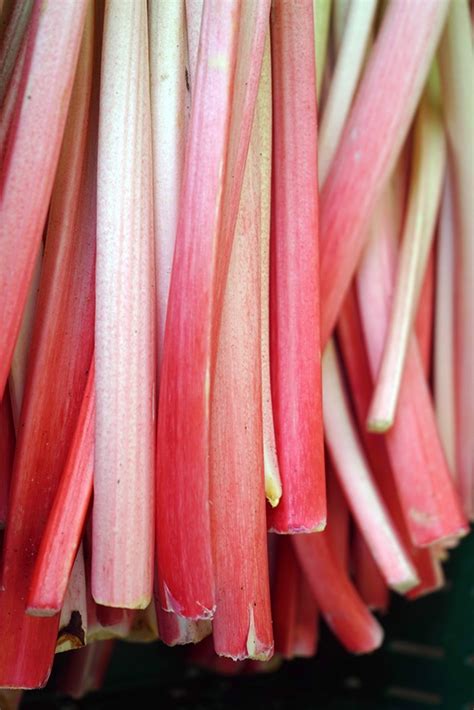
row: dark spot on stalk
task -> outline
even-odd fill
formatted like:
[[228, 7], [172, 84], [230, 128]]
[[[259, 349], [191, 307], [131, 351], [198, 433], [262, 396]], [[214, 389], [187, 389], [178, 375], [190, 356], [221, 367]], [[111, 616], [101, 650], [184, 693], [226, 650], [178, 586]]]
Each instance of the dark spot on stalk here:
[[186, 88], [189, 93], [190, 91], [190, 89], [189, 76], [187, 68], [185, 68], [185, 78]]

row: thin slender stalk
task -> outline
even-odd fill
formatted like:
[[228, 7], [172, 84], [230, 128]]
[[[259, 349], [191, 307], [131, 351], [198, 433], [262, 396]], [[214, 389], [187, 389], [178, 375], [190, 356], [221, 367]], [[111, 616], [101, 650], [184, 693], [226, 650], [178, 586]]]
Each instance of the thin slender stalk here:
[[269, 297], [270, 275], [270, 229], [272, 122], [271, 60], [270, 41], [270, 33], [267, 32], [257, 103], [258, 126], [259, 136], [260, 197], [261, 201], [260, 212], [261, 274], [261, 362], [262, 384], [263, 438], [265, 485], [266, 498], [274, 508], [281, 498], [282, 490], [276, 447], [271, 388], [270, 365], [270, 310]]
[[154, 542], [156, 337], [153, 210], [147, 9], [145, 0], [129, 3], [109, 0], [105, 11], [101, 82], [98, 157], [95, 353], [96, 365], [96, 435], [94, 477], [92, 574], [92, 595], [99, 604], [123, 608], [145, 608], [151, 602], [153, 582]]
[[364, 73], [332, 165], [320, 197], [321, 268], [321, 342], [324, 347], [334, 326], [345, 295], [361, 255], [367, 236], [367, 226], [378, 199], [391, 173], [413, 117], [443, 25], [448, 7], [447, 0], [436, 2], [393, 0], [388, 7]]
[[474, 379], [473, 374], [474, 346], [474, 213], [472, 202], [474, 191], [474, 133], [472, 129], [472, 117], [474, 113], [474, 88], [471, 80], [474, 69], [474, 55], [472, 43], [472, 25], [466, 0], [457, 0], [451, 3], [448, 19], [441, 43], [439, 56], [443, 95], [443, 108], [448, 135], [452, 173], [456, 231], [455, 336], [456, 410], [456, 463], [462, 500], [467, 517], [474, 519], [474, 397]]
[[338, 53], [342, 42], [350, 6], [350, 0], [333, 0], [332, 27], [332, 38], [336, 54]]
[[417, 585], [418, 581], [415, 571], [403, 547], [383, 502], [380, 497], [372, 479], [366, 458], [358, 440], [350, 414], [334, 345], [331, 340], [326, 347], [323, 358], [324, 416], [325, 436], [333, 462], [348, 503], [359, 527], [388, 585], [396, 591], [403, 592]]
[[336, 559], [330, 545], [328, 533], [319, 533], [293, 536], [292, 541], [295, 547], [299, 560], [326, 622], [347, 650], [357, 653], [366, 653], [374, 650], [382, 644], [383, 636], [382, 629], [363, 603], [342, 567]]
[[425, 274], [420, 291], [418, 307], [414, 323], [414, 328], [426, 379], [429, 380], [431, 371], [433, 336], [434, 313], [435, 279], [435, 249], [433, 244], [430, 250], [426, 267]]
[[33, 10], [23, 73], [14, 115], [15, 130], [10, 131], [5, 154], [0, 170], [0, 187], [2, 194], [0, 206], [0, 280], [2, 336], [0, 340], [0, 396], [3, 394], [39, 245], [46, 217], [67, 114], [84, 22], [86, 6], [85, 0], [51, 0], [45, 5], [36, 2]]
[[366, 425], [370, 431], [385, 432], [393, 425], [408, 348], [429, 253], [434, 236], [444, 174], [446, 154], [445, 139], [438, 97], [434, 96], [435, 91], [430, 86], [420, 105], [415, 125], [414, 154], [403, 240], [401, 246], [389, 328], [387, 332], [383, 354]]
[[48, 519], [36, 559], [29, 591], [27, 610], [29, 614], [37, 616], [51, 616], [61, 611], [74, 562], [77, 557], [85, 520], [92, 496], [95, 422], [94, 368], [92, 363], [89, 371], [88, 380], [66, 464]]
[[316, 68], [317, 96], [318, 102], [321, 95], [322, 85], [324, 74], [328, 46], [330, 22], [332, 5], [332, 0], [313, 0], [314, 33], [315, 41], [315, 56]]
[[272, 11], [273, 116], [272, 230], [270, 292], [271, 379], [276, 441], [283, 494], [278, 506], [269, 511], [269, 529], [279, 533], [316, 531], [325, 528], [326, 515], [319, 337], [319, 264], [317, 166], [317, 123], [312, 0], [294, 3], [290, 0], [277, 0]]
[[434, 342], [434, 381], [433, 385], [436, 416], [439, 433], [450, 470], [455, 479], [459, 479], [456, 463], [456, 424], [454, 343], [455, 337], [454, 315], [455, 311], [455, 258], [454, 249], [455, 231], [453, 201], [451, 180], [449, 174], [446, 176], [439, 224], [436, 263], [436, 288]]
[[331, 78], [328, 94], [326, 98], [320, 124], [318, 142], [318, 170], [320, 185], [324, 184], [337, 148], [363, 66], [364, 59], [367, 51], [372, 27], [377, 6], [377, 0], [365, 0], [361, 2], [354, 2], [349, 6], [347, 20], [344, 31], [342, 44], [338, 52], [335, 66]]

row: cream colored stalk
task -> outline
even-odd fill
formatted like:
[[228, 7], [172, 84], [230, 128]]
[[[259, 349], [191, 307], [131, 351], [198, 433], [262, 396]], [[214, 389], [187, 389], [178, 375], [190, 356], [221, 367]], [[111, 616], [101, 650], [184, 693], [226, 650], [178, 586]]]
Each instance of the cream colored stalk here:
[[151, 602], [154, 568], [155, 401], [156, 362], [155, 355], [155, 302], [151, 128], [147, 17], [146, 0], [127, 3], [117, 0], [109, 0], [105, 10], [101, 82], [98, 159], [95, 357], [96, 363], [96, 426], [93, 517], [92, 570], [92, 593], [97, 603], [122, 608], [144, 608]]
[[324, 184], [342, 132], [363, 66], [377, 5], [377, 0], [354, 0], [349, 7], [347, 21], [345, 25], [342, 43], [338, 53], [320, 123], [318, 141], [318, 169], [320, 186]]
[[317, 97], [319, 102], [321, 93], [328, 48], [330, 22], [331, 16], [331, 11], [333, 4], [333, 0], [313, 0], [313, 12], [314, 26], [315, 48], [316, 74], [317, 88]]
[[385, 342], [384, 351], [366, 424], [370, 431], [385, 432], [392, 426], [395, 416], [408, 345], [416, 315], [419, 296], [434, 235], [442, 188], [446, 158], [445, 138], [440, 110], [438, 89], [430, 84], [422, 100], [415, 125], [413, 164], [403, 236], [399, 259], [390, 323]]

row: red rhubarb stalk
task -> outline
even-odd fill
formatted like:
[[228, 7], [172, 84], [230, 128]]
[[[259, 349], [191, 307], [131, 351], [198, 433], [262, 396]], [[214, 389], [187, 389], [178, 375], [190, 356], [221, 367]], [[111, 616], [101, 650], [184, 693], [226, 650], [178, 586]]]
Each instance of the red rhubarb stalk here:
[[451, 2], [451, 5], [439, 52], [443, 97], [443, 109], [448, 135], [452, 172], [456, 233], [455, 337], [456, 409], [456, 463], [462, 500], [466, 515], [474, 521], [474, 379], [473, 374], [474, 352], [474, 214], [472, 202], [474, 191], [474, 133], [472, 129], [472, 118], [474, 114], [474, 88], [471, 80], [474, 68], [474, 57], [472, 45], [472, 29], [467, 1]]
[[0, 529], [4, 528], [7, 517], [8, 503], [8, 499], [15, 447], [15, 433], [9, 392], [6, 390], [0, 404]]
[[292, 538], [299, 560], [326, 622], [347, 650], [357, 653], [367, 653], [379, 647], [383, 639], [383, 630], [361, 600], [345, 571], [335, 557], [326, 532], [307, 535], [297, 535]]
[[449, 1], [427, 2], [423, 0], [414, 0], [408, 4], [403, 0], [392, 0], [388, 7], [365, 70], [330, 171], [321, 193], [320, 204], [321, 264], [321, 344], [325, 344], [334, 326], [346, 292], [359, 260], [367, 235], [367, 226], [377, 201], [392, 170], [412, 120], [444, 22]]
[[328, 516], [327, 532], [330, 538], [332, 549], [343, 569], [348, 570], [350, 561], [349, 557], [350, 549], [350, 530], [351, 524], [349, 510], [343, 491], [340, 485], [336, 474], [329, 460], [326, 467], [327, 475], [327, 494]]
[[[34, 563], [70, 446], [85, 387], [93, 347], [95, 219], [95, 124], [89, 120], [89, 99], [91, 87], [94, 31], [91, 11], [88, 17], [67, 125], [52, 198], [44, 258], [20, 422], [10, 498], [12, 509], [18, 511], [34, 509], [34, 515], [14, 515], [9, 519], [5, 536], [3, 580], [5, 591], [0, 592], [0, 624], [3, 642], [0, 646], [0, 686], [36, 687], [45, 683], [49, 673], [55, 646], [59, 618], [34, 619], [25, 615], [28, 588]], [[66, 10], [71, 4], [50, 2], [47, 6], [35, 5], [52, 25], [48, 34], [48, 52], [61, 46], [65, 37], [62, 30], [64, 18], [76, 25]], [[46, 129], [38, 138], [35, 127], [42, 126], [44, 106], [40, 106], [31, 139], [35, 141], [31, 155], [44, 157], [41, 146], [49, 142], [50, 131]], [[24, 199], [28, 194], [28, 215], [34, 190], [25, 188]], [[56, 84], [52, 87], [48, 73], [48, 97], [55, 95]], [[60, 74], [70, 69], [61, 61]], [[76, 11], [82, 3], [71, 3]], [[46, 59], [42, 71], [48, 72]], [[30, 164], [29, 176], [35, 173]]]
[[95, 415], [94, 371], [93, 361], [89, 371], [87, 385], [65, 468], [51, 509], [36, 559], [31, 582], [27, 606], [28, 613], [37, 616], [51, 616], [60, 611], [63, 605], [70, 575], [77, 554], [92, 493], [94, 454]]
[[212, 630], [212, 626], [210, 620], [193, 620], [185, 618], [173, 612], [164, 611], [161, 607], [157, 607], [157, 614], [159, 637], [164, 643], [170, 646], [183, 645], [191, 643], [196, 644], [211, 634]]
[[383, 576], [380, 572], [378, 567], [364, 538], [361, 534], [359, 530], [355, 530], [352, 548], [352, 553], [354, 573], [354, 583], [361, 597], [369, 609], [385, 612], [387, 611], [390, 599], [389, 589]]
[[278, 507], [269, 511], [269, 529], [281, 533], [322, 530], [326, 523], [326, 508], [321, 401], [319, 287], [317, 162], [317, 125], [313, 17], [312, 0], [277, 0], [273, 6], [271, 28], [273, 84], [273, 151], [270, 298], [271, 376], [276, 442], [283, 494]]
[[416, 573], [403, 547], [385, 506], [374, 484], [367, 460], [361, 446], [350, 413], [334, 344], [331, 340], [326, 347], [323, 359], [324, 415], [325, 436], [335, 469], [353, 515], [388, 585], [396, 591], [403, 592], [415, 586], [418, 582]]
[[[416, 342], [413, 338], [409, 345], [400, 392], [397, 415], [393, 426], [385, 437], [388, 452], [406, 524], [414, 546], [425, 546], [450, 537], [462, 535], [467, 531], [466, 524], [449, 472], [437, 431], [435, 418], [431, 400]], [[388, 190], [384, 195], [373, 221], [372, 234], [359, 269], [357, 281], [359, 304], [372, 377], [376, 376], [379, 368], [387, 330], [395, 281], [397, 236], [394, 232], [393, 202]]]
[[38, 249], [44, 226], [62, 139], [77, 61], [86, 8], [86, 0], [52, 0], [45, 5], [39, 2], [34, 4], [26, 51], [25, 64], [15, 111], [13, 116], [14, 130], [10, 130], [6, 150], [0, 170], [0, 302], [0, 321], [2, 325], [2, 335], [0, 339], [0, 397], [4, 390]]
[[130, 3], [112, 0], [106, 4], [102, 58], [98, 155], [95, 353], [96, 363], [96, 428], [94, 480], [92, 559], [92, 594], [97, 603], [114, 607], [144, 608], [151, 602], [154, 567], [155, 407], [156, 360], [155, 355], [155, 301], [152, 179], [147, 7], [145, 0]]
[[191, 618], [210, 618], [213, 614], [215, 603], [209, 516], [210, 397], [212, 392], [219, 322], [258, 87], [269, 9], [269, 1], [260, 3], [207, 0], [204, 4], [196, 77], [193, 87], [192, 110], [180, 203], [180, 211], [168, 307], [160, 394], [157, 451], [157, 543], [160, 600], [163, 607]]

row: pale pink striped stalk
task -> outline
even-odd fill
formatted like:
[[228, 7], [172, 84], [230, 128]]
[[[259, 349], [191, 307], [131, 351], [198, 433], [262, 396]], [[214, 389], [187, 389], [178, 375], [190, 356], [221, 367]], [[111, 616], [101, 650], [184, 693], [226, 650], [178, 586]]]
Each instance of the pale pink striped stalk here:
[[317, 162], [317, 125], [313, 17], [312, 0], [276, 0], [273, 7], [271, 27], [273, 84], [273, 149], [270, 300], [271, 375], [275, 433], [283, 494], [278, 506], [269, 511], [269, 530], [282, 533], [307, 532], [324, 529], [326, 522], [326, 509], [321, 401], [319, 277]]
[[[414, 546], [426, 546], [447, 538], [460, 536], [467, 532], [466, 523], [451, 479], [437, 431], [433, 408], [416, 342], [414, 338], [409, 345], [401, 387], [397, 415], [393, 427], [385, 436], [387, 449], [407, 527]], [[388, 190], [379, 204], [372, 226], [372, 234], [360, 265], [357, 278], [358, 298], [372, 377], [376, 377], [380, 364], [389, 320], [392, 297], [395, 281], [397, 235], [393, 232], [396, 221], [391, 194]]]
[[337, 56], [322, 114], [319, 130], [318, 143], [318, 172], [320, 185], [324, 184], [338, 145], [363, 66], [364, 59], [368, 48], [371, 31], [377, 5], [377, 0], [355, 1], [349, 6], [347, 20], [343, 35], [343, 40]]
[[35, 3], [32, 15], [25, 60], [25, 65], [15, 111], [13, 116], [14, 130], [10, 131], [5, 155], [0, 170], [0, 187], [2, 196], [0, 204], [0, 320], [2, 324], [2, 335], [0, 339], [0, 397], [4, 392], [16, 340], [45, 221], [63, 134], [85, 16], [86, 0], [50, 0], [47, 4]]
[[455, 264], [455, 229], [452, 188], [449, 170], [446, 177], [439, 221], [436, 260], [436, 286], [433, 365], [433, 391], [438, 431], [450, 470], [457, 482], [458, 476], [456, 461], [456, 423], [454, 346], [455, 336], [454, 320], [455, 274], [454, 270]]
[[449, 0], [430, 2], [423, 0], [392, 0], [387, 9], [364, 74], [320, 199], [322, 344], [325, 344], [334, 326], [346, 292], [360, 257], [367, 235], [367, 226], [378, 199], [389, 177], [413, 117], [444, 22]]
[[472, 118], [474, 114], [474, 89], [472, 79], [474, 68], [474, 58], [472, 42], [472, 26], [469, 22], [469, 10], [466, 0], [451, 3], [446, 28], [440, 47], [440, 64], [442, 84], [444, 114], [448, 135], [452, 172], [456, 233], [455, 335], [456, 411], [456, 466], [458, 473], [461, 495], [466, 515], [474, 521], [474, 379], [473, 374], [474, 352], [474, 214], [472, 202], [474, 191], [474, 133], [472, 129]]
[[39, 250], [36, 258], [32, 277], [22, 318], [21, 324], [14, 351], [11, 364], [11, 369], [9, 377], [9, 388], [12, 405], [13, 416], [16, 430], [18, 429], [25, 384], [27, 373], [28, 356], [32, 337], [36, 304], [39, 289], [43, 254], [42, 244], [40, 244]]
[[56, 645], [56, 653], [77, 649], [85, 646], [87, 635], [87, 602], [86, 575], [82, 543], [78, 549], [71, 572], [61, 610], [58, 637]]
[[102, 60], [98, 160], [96, 304], [96, 429], [93, 508], [92, 595], [98, 603], [114, 607], [145, 608], [151, 601], [154, 569], [155, 407], [156, 360], [155, 355], [155, 306], [153, 208], [147, 9], [145, 0], [130, 3], [112, 0], [106, 4]]
[[77, 557], [85, 521], [92, 495], [94, 454], [95, 414], [94, 370], [93, 361], [89, 371], [88, 380], [67, 461], [48, 519], [37, 555], [30, 585], [27, 607], [28, 614], [39, 616], [52, 616], [60, 611], [63, 605], [74, 561]]
[[[0, 645], [0, 686], [36, 687], [45, 683], [49, 673], [55, 646], [59, 619], [33, 619], [25, 614], [29, 583], [35, 558], [65, 463], [84, 392], [92, 352], [94, 299], [93, 292], [95, 253], [95, 173], [96, 130], [94, 118], [89, 116], [94, 40], [92, 7], [88, 16], [52, 199], [43, 265], [20, 422], [10, 499], [13, 510], [29, 510], [34, 507], [35, 515], [15, 515], [9, 519], [4, 543], [3, 580], [6, 591], [0, 591], [0, 626], [3, 630], [3, 641]], [[46, 16], [56, 8], [56, 16], [68, 17], [69, 3], [48, 3]], [[36, 148], [49, 140], [49, 131], [37, 139]], [[48, 43], [58, 47], [58, 38], [49, 36]], [[39, 148], [33, 155], [43, 155]], [[41, 115], [37, 125], [43, 125]], [[27, 197], [31, 205], [31, 190]]]
[[179, 199], [183, 172], [186, 131], [190, 93], [186, 85], [187, 59], [186, 32], [184, 0], [165, 2], [153, 0], [148, 3], [150, 55], [150, 77], [153, 157], [153, 195], [154, 213], [157, 335], [158, 381], [161, 366], [167, 306], [179, 211]]
[[402, 593], [417, 585], [418, 581], [417, 575], [404, 549], [386, 508], [375, 486], [366, 458], [359, 441], [350, 414], [334, 343], [330, 341], [326, 347], [323, 358], [324, 418], [325, 436], [334, 465], [351, 511], [388, 585], [393, 589]]
[[390, 322], [385, 339], [384, 349], [366, 425], [370, 431], [385, 432], [393, 425], [408, 348], [415, 320], [420, 293], [434, 236], [442, 188], [446, 158], [446, 150], [438, 88], [431, 87], [432, 79], [422, 99], [415, 123], [412, 171], [410, 182], [406, 215], [398, 263], [396, 282], [393, 297]]
[[209, 518], [209, 416], [220, 314], [255, 106], [270, 3], [205, 0], [196, 77], [193, 87], [192, 110], [180, 205], [180, 212], [167, 316], [158, 423], [157, 462], [157, 534], [160, 601], [163, 607], [191, 618], [211, 618], [215, 605]]
[[383, 630], [363, 603], [342, 567], [334, 555], [327, 532], [293, 536], [292, 541], [295, 547], [300, 564], [303, 569], [326, 622], [347, 650], [357, 653], [367, 653], [379, 647], [383, 639]]
[[281, 498], [282, 490], [276, 447], [271, 388], [270, 367], [270, 317], [269, 294], [270, 272], [270, 236], [271, 180], [272, 122], [271, 62], [270, 35], [268, 31], [266, 39], [257, 103], [259, 140], [260, 194], [261, 205], [260, 210], [261, 277], [261, 355], [264, 465], [266, 498], [274, 508]]
[[270, 609], [270, 596], [268, 572], [263, 445], [261, 353], [261, 333], [260, 218], [261, 208], [259, 152], [259, 116], [257, 111], [253, 127], [223, 305], [211, 406], [211, 455], [209, 496], [213, 558], [216, 592], [216, 609], [213, 621], [213, 640], [216, 653], [238, 660], [249, 658], [265, 661], [273, 655], [273, 638]]

